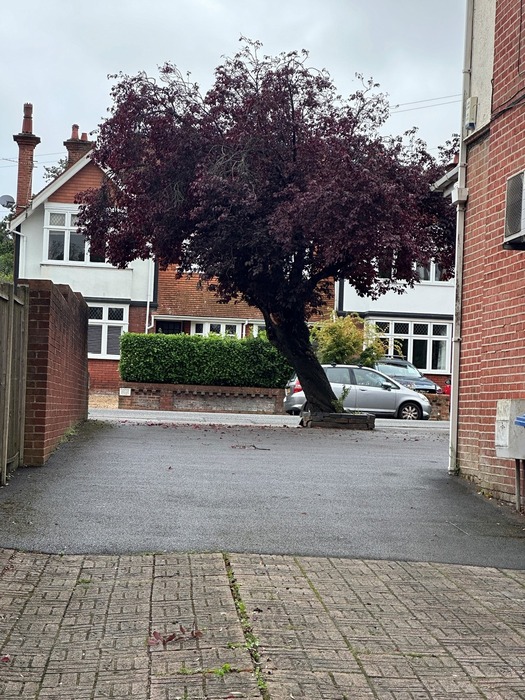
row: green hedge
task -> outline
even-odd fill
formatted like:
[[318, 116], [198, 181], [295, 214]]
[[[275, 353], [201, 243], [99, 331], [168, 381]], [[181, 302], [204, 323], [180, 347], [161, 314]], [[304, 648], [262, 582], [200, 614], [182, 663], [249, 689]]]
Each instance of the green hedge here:
[[122, 380], [131, 382], [158, 383], [282, 388], [292, 374], [292, 368], [282, 356], [266, 339], [258, 338], [241, 339], [217, 336], [202, 337], [183, 334], [171, 335], [126, 333], [121, 338], [121, 356], [119, 368]]

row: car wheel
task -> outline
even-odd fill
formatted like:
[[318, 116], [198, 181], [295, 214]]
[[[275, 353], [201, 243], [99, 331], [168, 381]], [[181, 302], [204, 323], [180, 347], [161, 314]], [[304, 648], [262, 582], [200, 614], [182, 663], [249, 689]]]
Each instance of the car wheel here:
[[407, 402], [401, 406], [398, 412], [398, 418], [405, 420], [422, 420], [422, 409], [417, 403]]

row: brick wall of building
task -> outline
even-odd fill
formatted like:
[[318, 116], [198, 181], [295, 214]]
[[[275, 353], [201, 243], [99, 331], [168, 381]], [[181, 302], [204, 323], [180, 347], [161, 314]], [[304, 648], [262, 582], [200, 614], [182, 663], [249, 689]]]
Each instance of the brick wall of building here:
[[21, 284], [29, 284], [29, 310], [28, 357], [24, 460], [26, 464], [36, 466], [44, 464], [69, 429], [87, 418], [88, 397], [87, 344], [87, 307], [81, 295], [74, 293], [67, 285], [55, 285], [47, 280], [21, 280]]
[[497, 457], [494, 442], [496, 408], [498, 399], [525, 398], [525, 251], [503, 250], [506, 185], [507, 179], [517, 172], [525, 170], [525, 104], [516, 97], [525, 91], [525, 79], [519, 68], [525, 57], [519, 39], [520, 30], [519, 3], [509, 0], [502, 0], [497, 4], [494, 67], [494, 92], [492, 120], [489, 133], [471, 143], [468, 149], [467, 185], [469, 193], [466, 215], [463, 281], [461, 347], [458, 422], [458, 466], [462, 474], [476, 483], [479, 488], [509, 502], [514, 501], [514, 461]]

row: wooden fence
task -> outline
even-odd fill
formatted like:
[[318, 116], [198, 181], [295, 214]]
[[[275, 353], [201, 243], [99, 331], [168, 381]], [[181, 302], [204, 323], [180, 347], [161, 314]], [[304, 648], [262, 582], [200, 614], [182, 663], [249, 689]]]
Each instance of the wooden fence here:
[[15, 288], [12, 284], [0, 283], [0, 485], [5, 486], [7, 482], [7, 474], [23, 463], [25, 416], [25, 394], [26, 390], [29, 295], [28, 287], [19, 285]]

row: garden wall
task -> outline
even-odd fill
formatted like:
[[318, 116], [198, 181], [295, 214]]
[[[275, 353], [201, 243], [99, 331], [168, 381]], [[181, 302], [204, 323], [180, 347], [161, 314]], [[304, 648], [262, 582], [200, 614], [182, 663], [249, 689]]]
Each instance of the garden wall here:
[[119, 392], [119, 408], [126, 409], [174, 411], [227, 412], [238, 413], [283, 414], [284, 390], [272, 388], [230, 387], [135, 383], [122, 383]]

